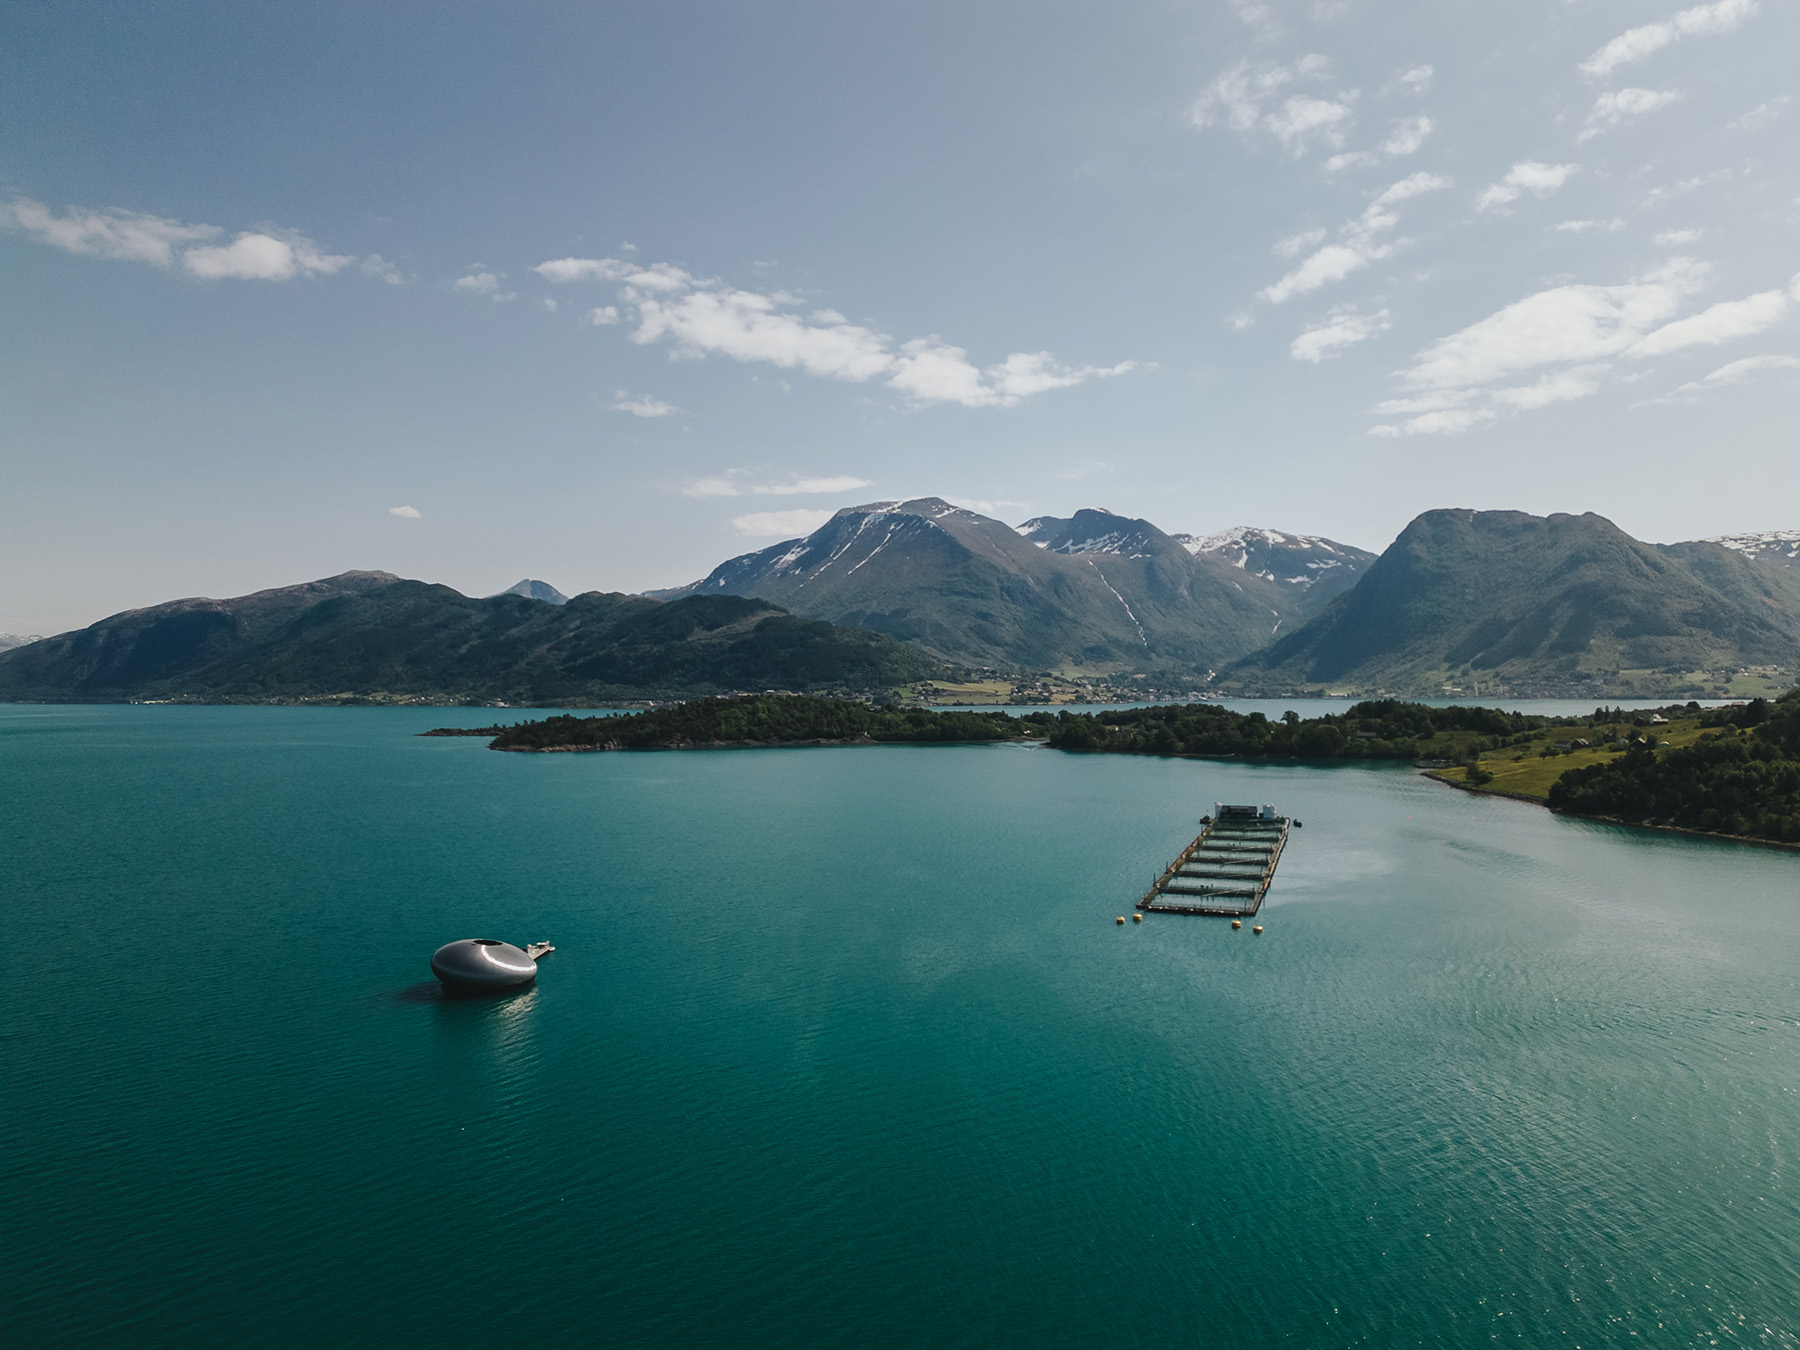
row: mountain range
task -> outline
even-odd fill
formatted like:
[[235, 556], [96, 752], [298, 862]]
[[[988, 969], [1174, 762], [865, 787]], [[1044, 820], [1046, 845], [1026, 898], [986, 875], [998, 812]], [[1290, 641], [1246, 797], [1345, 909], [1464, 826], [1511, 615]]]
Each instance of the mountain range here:
[[699, 582], [656, 595], [755, 595], [809, 616], [887, 634], [955, 662], [1000, 668], [1087, 674], [1175, 671], [1200, 676], [1257, 650], [1283, 630], [1305, 622], [1356, 581], [1375, 555], [1327, 540], [1246, 529], [1204, 539], [1170, 535], [1147, 521], [1089, 509], [1064, 518], [1040, 517], [1015, 528], [936, 498], [871, 503], [841, 510], [813, 534], [728, 560]]
[[1328, 539], [1245, 526], [1209, 536], [1170, 535], [1147, 521], [1091, 509], [1011, 526], [935, 497], [846, 507], [811, 534], [731, 559], [692, 585], [640, 596], [593, 592], [571, 598], [534, 579], [482, 600], [382, 572], [360, 572], [224, 601], [190, 599], [114, 616], [88, 628], [0, 652], [0, 699], [270, 699], [369, 696], [577, 703], [738, 690], [876, 690], [973, 667], [1011, 676], [1050, 672], [1137, 687], [1205, 687], [1231, 694], [1356, 693], [1412, 696], [1461, 693], [1692, 697], [1791, 681], [1800, 664], [1800, 531], [1775, 531], [1664, 545], [1639, 542], [1601, 516], [1440, 509], [1419, 515], [1380, 556]]
[[1491, 689], [1592, 686], [1613, 693], [1703, 692], [1708, 678], [1725, 669], [1762, 665], [1790, 670], [1800, 661], [1800, 573], [1778, 549], [1750, 549], [1735, 541], [1710, 540], [1660, 546], [1639, 542], [1598, 514], [1534, 516], [1513, 511], [1436, 510], [1416, 517], [1357, 583], [1314, 620], [1226, 670], [1226, 681], [1282, 688], [1316, 686], [1365, 692], [1424, 692], [1482, 684]]
[[697, 597], [671, 602], [614, 593], [589, 593], [558, 603], [510, 592], [482, 599], [382, 572], [363, 571], [227, 600], [188, 599], [115, 615], [87, 628], [0, 653], [0, 700], [99, 701], [145, 700], [260, 701], [368, 698], [579, 705], [585, 703], [763, 689], [865, 692], [944, 673], [938, 661], [893, 639], [795, 616], [761, 600], [731, 596]]

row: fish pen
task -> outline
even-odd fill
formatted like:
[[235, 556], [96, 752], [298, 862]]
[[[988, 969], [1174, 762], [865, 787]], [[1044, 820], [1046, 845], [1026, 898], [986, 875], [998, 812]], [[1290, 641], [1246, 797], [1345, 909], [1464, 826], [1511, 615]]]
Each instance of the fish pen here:
[[1277, 814], [1273, 805], [1256, 806], [1216, 804], [1213, 816], [1203, 818], [1203, 832], [1171, 863], [1135, 907], [1144, 912], [1240, 918], [1255, 916], [1271, 883], [1292, 824], [1290, 818]]

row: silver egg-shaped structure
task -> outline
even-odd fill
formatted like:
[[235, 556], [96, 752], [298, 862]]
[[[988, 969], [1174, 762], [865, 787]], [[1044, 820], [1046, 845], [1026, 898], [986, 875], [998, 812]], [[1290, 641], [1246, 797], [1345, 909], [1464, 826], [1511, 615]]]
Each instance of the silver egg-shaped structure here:
[[433, 954], [430, 964], [434, 975], [447, 986], [467, 990], [497, 990], [529, 984], [537, 976], [537, 965], [534, 959], [518, 947], [494, 939], [465, 939], [445, 944]]

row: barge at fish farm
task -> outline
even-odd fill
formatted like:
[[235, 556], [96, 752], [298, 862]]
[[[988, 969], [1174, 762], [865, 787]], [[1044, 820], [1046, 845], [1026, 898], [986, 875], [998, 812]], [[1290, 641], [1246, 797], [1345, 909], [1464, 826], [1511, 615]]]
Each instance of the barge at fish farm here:
[[1213, 816], [1202, 818], [1203, 832], [1174, 860], [1135, 907], [1141, 912], [1240, 918], [1255, 916], [1271, 884], [1291, 827], [1301, 824], [1277, 813], [1274, 806], [1215, 804]]

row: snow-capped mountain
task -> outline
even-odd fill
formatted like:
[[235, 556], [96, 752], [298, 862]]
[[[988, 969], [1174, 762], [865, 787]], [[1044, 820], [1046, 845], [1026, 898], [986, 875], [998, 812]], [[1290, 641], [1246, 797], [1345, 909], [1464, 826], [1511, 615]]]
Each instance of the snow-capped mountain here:
[[1071, 518], [1038, 517], [1016, 526], [1017, 532], [1043, 549], [1067, 555], [1097, 554], [1127, 557], [1149, 557], [1175, 539], [1145, 521], [1118, 516], [1111, 512], [1098, 508], [1080, 510]]
[[1753, 560], [1800, 569], [1800, 530], [1785, 530], [1748, 533], [1715, 537], [1702, 541], [1720, 545], [1743, 554]]
[[758, 596], [802, 615], [880, 631], [968, 664], [1090, 670], [1210, 669], [1254, 649], [1316, 611], [1313, 596], [1190, 552], [1149, 522], [1086, 509], [1067, 519], [1043, 517], [1016, 528], [932, 497], [902, 502], [878, 502], [841, 510], [815, 533], [727, 561], [701, 581], [659, 597], [693, 593]]
[[1367, 551], [1321, 537], [1286, 533], [1264, 528], [1241, 526], [1207, 536], [1179, 535], [1173, 537], [1194, 556], [1212, 556], [1252, 574], [1303, 591], [1316, 592], [1315, 601], [1321, 596], [1328, 598], [1351, 588], [1377, 555]]

